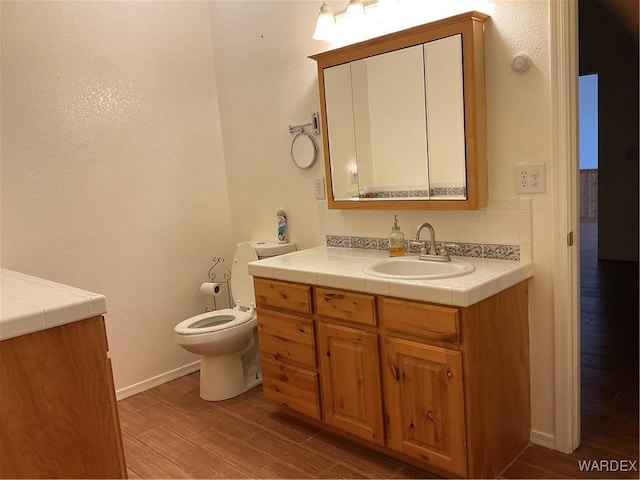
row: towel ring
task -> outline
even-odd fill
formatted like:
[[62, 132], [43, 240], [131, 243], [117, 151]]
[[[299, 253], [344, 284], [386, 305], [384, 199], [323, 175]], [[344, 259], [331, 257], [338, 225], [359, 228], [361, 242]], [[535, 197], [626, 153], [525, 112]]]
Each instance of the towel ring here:
[[298, 168], [307, 169], [313, 166], [317, 158], [318, 152], [318, 146], [315, 139], [305, 131], [301, 131], [295, 135], [292, 140], [290, 154], [295, 164]]

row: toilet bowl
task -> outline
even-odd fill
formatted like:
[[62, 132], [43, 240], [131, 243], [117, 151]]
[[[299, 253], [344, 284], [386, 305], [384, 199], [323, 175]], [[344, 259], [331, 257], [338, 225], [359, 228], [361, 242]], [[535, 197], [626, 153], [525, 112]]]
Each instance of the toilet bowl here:
[[258, 345], [257, 324], [255, 309], [255, 296], [252, 277], [248, 272], [248, 263], [260, 259], [295, 251], [295, 244], [291, 243], [280, 244], [273, 242], [245, 242], [238, 244], [231, 271], [231, 291], [236, 304], [235, 308], [217, 310], [194, 316], [179, 323], [174, 329], [175, 342], [190, 352], [200, 355], [200, 397], [205, 400], [214, 401], [223, 400], [237, 396], [262, 383]]

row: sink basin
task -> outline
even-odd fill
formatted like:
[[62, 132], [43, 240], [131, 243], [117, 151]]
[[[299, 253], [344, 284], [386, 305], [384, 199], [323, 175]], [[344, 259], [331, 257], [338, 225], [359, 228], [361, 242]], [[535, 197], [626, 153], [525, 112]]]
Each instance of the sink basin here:
[[419, 260], [414, 256], [408, 256], [406, 257], [392, 257], [371, 262], [363, 266], [362, 270], [365, 274], [382, 278], [404, 280], [423, 280], [454, 277], [468, 274], [474, 271], [475, 267], [471, 264], [465, 261], [453, 259], [449, 262], [440, 262], [424, 260]]

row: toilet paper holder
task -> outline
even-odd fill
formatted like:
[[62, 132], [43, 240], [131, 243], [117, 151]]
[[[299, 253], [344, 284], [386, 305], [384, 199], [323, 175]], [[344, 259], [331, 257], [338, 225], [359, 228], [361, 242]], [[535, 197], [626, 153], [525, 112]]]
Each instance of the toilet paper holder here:
[[233, 302], [232, 301], [230, 287], [231, 272], [224, 264], [224, 258], [220, 256], [213, 257], [213, 263], [208, 272], [209, 281], [202, 284], [200, 288], [202, 294], [206, 297], [211, 297], [213, 301], [213, 307], [205, 306], [205, 312], [214, 310], [218, 310], [218, 297], [225, 294], [226, 290], [226, 304], [224, 308], [231, 308]]

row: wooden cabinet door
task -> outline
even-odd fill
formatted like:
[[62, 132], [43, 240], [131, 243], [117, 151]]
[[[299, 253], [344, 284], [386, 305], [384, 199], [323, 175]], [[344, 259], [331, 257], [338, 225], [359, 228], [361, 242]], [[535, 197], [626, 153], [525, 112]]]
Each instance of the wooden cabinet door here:
[[436, 467], [461, 476], [466, 476], [465, 425], [461, 352], [432, 346], [387, 336], [384, 347], [385, 362], [383, 361], [387, 426], [387, 445], [396, 451], [429, 463]]
[[323, 411], [325, 422], [349, 433], [380, 445], [384, 444], [378, 345], [378, 335], [353, 328], [320, 322], [318, 324]]

